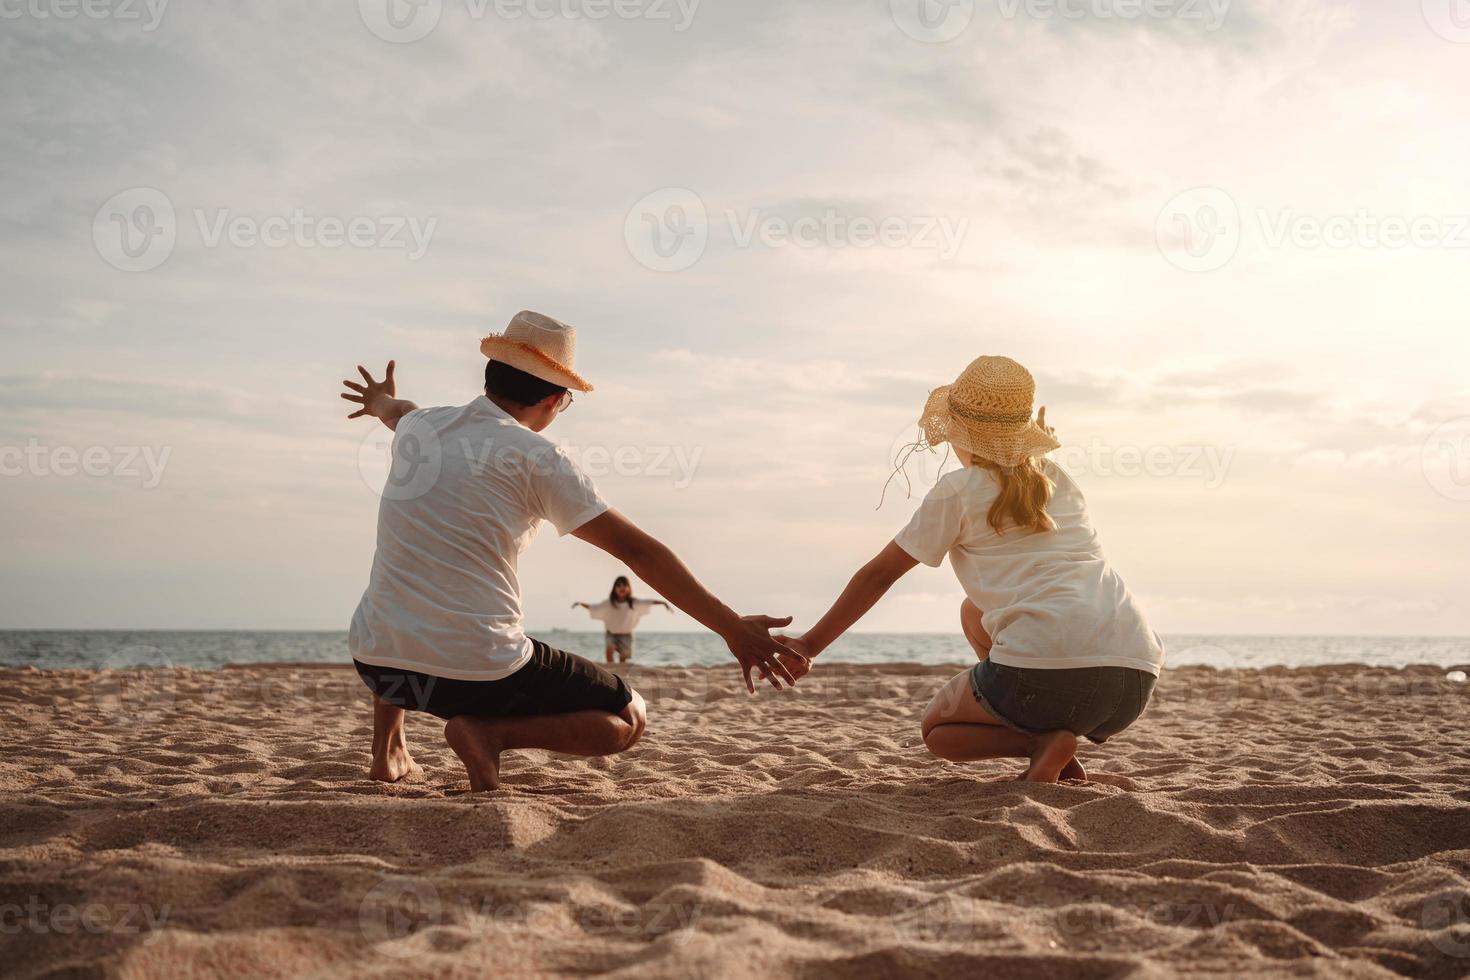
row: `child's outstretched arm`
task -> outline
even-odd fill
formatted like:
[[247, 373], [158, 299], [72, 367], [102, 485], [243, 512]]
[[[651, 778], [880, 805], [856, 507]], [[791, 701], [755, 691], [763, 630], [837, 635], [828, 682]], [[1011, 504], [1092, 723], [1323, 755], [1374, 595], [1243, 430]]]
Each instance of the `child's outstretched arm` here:
[[[809, 658], [817, 656], [866, 614], [900, 578], [919, 563], [895, 542], [890, 542], [883, 550], [856, 573], [825, 615], [800, 638], [777, 637], [790, 649]], [[808, 668], [805, 664], [794, 658], [787, 668]]]

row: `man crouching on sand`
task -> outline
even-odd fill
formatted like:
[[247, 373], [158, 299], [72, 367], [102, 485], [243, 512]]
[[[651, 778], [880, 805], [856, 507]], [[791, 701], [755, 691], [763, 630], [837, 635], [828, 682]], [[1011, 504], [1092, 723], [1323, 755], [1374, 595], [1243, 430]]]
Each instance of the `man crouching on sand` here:
[[539, 434], [573, 403], [573, 393], [593, 390], [574, 370], [575, 330], [539, 313], [521, 312], [503, 334], [485, 338], [485, 393], [464, 406], [421, 409], [396, 397], [392, 361], [380, 383], [359, 366], [365, 384], [348, 381], [342, 397], [363, 406], [348, 417], [374, 416], [394, 431], [392, 466], [380, 505], [376, 549], [370, 581], [352, 620], [348, 643], [356, 668], [374, 696], [373, 778], [394, 783], [415, 769], [404, 735], [405, 710], [424, 711], [446, 720], [445, 739], [465, 765], [473, 792], [497, 788], [501, 752], [534, 747], [582, 757], [621, 753], [639, 741], [646, 721], [646, 703], [622, 678], [580, 657], [550, 647], [524, 634], [517, 562], [542, 520], [610, 553], [682, 611], [723, 638], [742, 668], [747, 689], [753, 693], [752, 669], [777, 688], [796, 681], [777, 656], [789, 653], [768, 634], [791, 621], [763, 616], [740, 617], [705, 589], [674, 553], [603, 502], [592, 482], [557, 445]]

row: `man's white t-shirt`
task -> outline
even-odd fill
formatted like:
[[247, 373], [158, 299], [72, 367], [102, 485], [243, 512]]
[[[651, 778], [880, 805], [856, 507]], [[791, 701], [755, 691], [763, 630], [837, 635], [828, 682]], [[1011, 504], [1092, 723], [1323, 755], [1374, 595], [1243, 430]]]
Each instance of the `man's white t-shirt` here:
[[607, 632], [614, 634], [631, 634], [639, 622], [656, 604], [654, 600], [634, 599], [631, 605], [624, 602], [614, 604], [609, 599], [590, 606], [588, 610], [592, 618], [604, 622]]
[[983, 612], [983, 626], [994, 642], [989, 657], [998, 664], [1019, 668], [1061, 669], [1106, 666], [1134, 668], [1158, 676], [1164, 661], [1164, 647], [1124, 584], [1104, 558], [1097, 535], [1087, 517], [1085, 499], [1074, 481], [1058, 466], [1047, 459], [1043, 467], [1057, 487], [1047, 509], [1058, 529], [1045, 532], [1008, 527], [1002, 536], [987, 524], [988, 511], [999, 492], [998, 478], [982, 467], [967, 467], [942, 477], [895, 540], [914, 559], [937, 568], [947, 554], [966, 596]]
[[532, 655], [532, 644], [523, 631], [517, 561], [545, 519], [564, 536], [609, 509], [593, 484], [555, 443], [526, 428], [483, 395], [465, 406], [419, 409], [400, 418], [393, 440], [392, 467], [380, 504], [376, 553], [368, 586], [355, 613], [349, 633], [349, 650], [355, 659], [372, 665], [403, 668], [455, 680], [499, 680], [521, 668]]

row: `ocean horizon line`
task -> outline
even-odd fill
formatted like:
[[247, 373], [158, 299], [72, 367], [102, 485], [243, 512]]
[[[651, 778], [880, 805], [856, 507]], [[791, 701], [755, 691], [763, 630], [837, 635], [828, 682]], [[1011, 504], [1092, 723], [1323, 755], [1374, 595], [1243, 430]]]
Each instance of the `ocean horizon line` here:
[[[18, 627], [0, 626], [0, 634], [34, 633], [151, 634], [312, 634], [319, 635], [346, 634], [347, 628], [167, 627], [131, 627], [121, 626], [99, 627]], [[1365, 632], [1358, 633], [1213, 631], [1207, 630], [1159, 630], [1159, 636], [1259, 639], [1394, 639], [1417, 640], [1470, 640], [1470, 634], [1452, 633], [1411, 633]], [[958, 630], [869, 630], [853, 629], [844, 635], [953, 637], [959, 635]], [[561, 627], [526, 628], [527, 635], [550, 633], [578, 635], [602, 635], [602, 629], [569, 629]], [[674, 630], [639, 630], [639, 636], [703, 636], [714, 635], [707, 629], [678, 629]]]

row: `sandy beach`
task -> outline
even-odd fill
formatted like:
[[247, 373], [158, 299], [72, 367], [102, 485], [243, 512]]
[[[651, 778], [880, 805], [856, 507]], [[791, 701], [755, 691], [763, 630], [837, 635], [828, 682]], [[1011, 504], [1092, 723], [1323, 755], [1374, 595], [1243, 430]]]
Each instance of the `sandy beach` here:
[[366, 780], [369, 721], [359, 680], [348, 668], [272, 667], [118, 673], [4, 670], [0, 717], [9, 736], [0, 764], [0, 944], [7, 976], [457, 976], [612, 973], [633, 976], [845, 976], [1161, 977], [1183, 973], [1229, 976], [1463, 976], [1470, 972], [1470, 768], [1470, 686], [1447, 681], [1441, 668], [1169, 672], [1146, 718], [1107, 749], [1086, 748], [1084, 763], [1138, 784], [1030, 786], [1000, 781], [1014, 766], [943, 764], [922, 750], [918, 714], [951, 667], [820, 665], [798, 693], [746, 698], [733, 669], [631, 669], [652, 710], [647, 738], [626, 756], [588, 762], [528, 752], [508, 756], [504, 791], [472, 796], [434, 718], [410, 717], [409, 738], [423, 774], [393, 787]]

